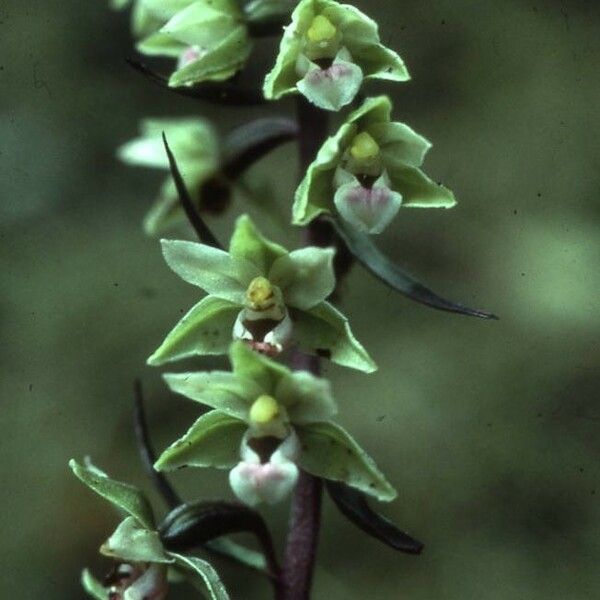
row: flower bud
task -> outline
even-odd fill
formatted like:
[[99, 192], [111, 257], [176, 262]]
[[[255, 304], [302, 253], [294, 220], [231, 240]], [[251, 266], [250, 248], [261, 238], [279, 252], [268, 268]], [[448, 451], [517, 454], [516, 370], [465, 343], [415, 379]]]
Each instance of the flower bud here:
[[147, 565], [122, 563], [116, 567], [112, 573], [107, 577], [106, 584], [108, 596], [108, 600], [163, 600], [167, 597], [168, 587], [165, 567], [157, 564]]

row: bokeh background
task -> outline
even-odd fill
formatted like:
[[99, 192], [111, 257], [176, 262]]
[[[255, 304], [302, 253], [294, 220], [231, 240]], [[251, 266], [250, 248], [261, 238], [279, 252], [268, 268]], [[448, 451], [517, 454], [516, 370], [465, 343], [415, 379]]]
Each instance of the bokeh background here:
[[[399, 500], [381, 510], [427, 544], [419, 559], [396, 554], [358, 532], [326, 501], [314, 597], [318, 599], [587, 600], [600, 595], [600, 506], [599, 296], [600, 82], [600, 5], [590, 0], [438, 0], [356, 0], [356, 4], [380, 21], [384, 41], [399, 50], [414, 76], [409, 84], [370, 87], [370, 92], [390, 91], [396, 102], [395, 115], [435, 142], [425, 169], [455, 191], [461, 203], [452, 211], [405, 211], [378, 241], [384, 250], [434, 288], [452, 298], [499, 313], [501, 321], [486, 322], [433, 311], [394, 294], [356, 266], [344, 284], [342, 304], [358, 335], [381, 366], [371, 377], [329, 367], [341, 408], [341, 417], [399, 489]], [[223, 132], [257, 114], [287, 114], [293, 104], [278, 104], [256, 111], [217, 108], [158, 89], [128, 68], [123, 59], [133, 54], [126, 15], [111, 12], [102, 0], [0, 1], [0, 269], [1, 503], [0, 598], [82, 599], [78, 578], [81, 567], [107, 568], [95, 551], [117, 522], [109, 507], [74, 480], [67, 468], [67, 459], [88, 454], [113, 475], [149, 488], [138, 461], [131, 427], [132, 380], [139, 375], [145, 383], [150, 422], [159, 448], [190, 425], [199, 407], [164, 392], [158, 372], [144, 366], [144, 360], [198, 293], [165, 268], [156, 241], [144, 237], [139, 224], [161, 181], [161, 174], [125, 168], [114, 159], [115, 148], [134, 135], [141, 117], [202, 114], [214, 118]], [[256, 178], [276, 176], [275, 189], [282, 213], [290, 206], [296, 172], [295, 149], [289, 144], [255, 167]], [[194, 471], [174, 479], [187, 498], [229, 496], [224, 473]], [[248, 209], [274, 237], [289, 244], [299, 233], [238, 200], [224, 219], [209, 223], [226, 240], [235, 214]], [[269, 589], [260, 578], [217, 564], [235, 599], [269, 598]], [[273, 51], [267, 44], [252, 65], [267, 70]], [[285, 506], [268, 516], [280, 533], [285, 521]], [[175, 598], [197, 597], [193, 590], [177, 590]], [[222, 365], [209, 359], [195, 365]]]

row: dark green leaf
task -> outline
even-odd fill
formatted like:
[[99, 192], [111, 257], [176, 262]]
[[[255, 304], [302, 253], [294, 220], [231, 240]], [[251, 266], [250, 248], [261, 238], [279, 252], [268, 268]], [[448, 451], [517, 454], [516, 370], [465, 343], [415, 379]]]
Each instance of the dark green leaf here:
[[262, 118], [243, 125], [231, 132], [225, 140], [223, 152], [224, 160], [223, 173], [227, 178], [236, 179], [249, 167], [278, 146], [294, 139], [299, 132], [296, 123], [290, 119], [280, 118]]
[[469, 308], [463, 305], [446, 300], [427, 288], [413, 277], [391, 261], [379, 251], [369, 236], [358, 231], [350, 225], [340, 219], [329, 218], [340, 236], [356, 259], [370, 272], [393, 289], [413, 300], [436, 309], [472, 316], [484, 319], [499, 319], [496, 315], [482, 310]]
[[422, 543], [414, 539], [399, 529], [387, 519], [370, 508], [364, 494], [340, 482], [326, 481], [326, 486], [330, 496], [342, 514], [364, 532], [398, 551], [411, 554], [420, 554], [424, 547]]
[[217, 501], [213, 502], [201, 501], [182, 505], [169, 513], [159, 528], [161, 538], [166, 549], [175, 552], [186, 552], [199, 547], [216, 538], [231, 534], [244, 532], [253, 534], [260, 543], [268, 563], [271, 574], [277, 573], [278, 568], [270, 533], [266, 524], [259, 512], [240, 504]]
[[159, 86], [177, 94], [189, 97], [196, 98], [221, 106], [254, 106], [264, 104], [266, 101], [260, 89], [244, 89], [232, 83], [227, 82], [219, 83], [205, 82], [197, 86], [189, 86], [169, 87], [169, 78], [155, 72], [140, 61], [127, 58], [127, 63], [134, 69]]
[[192, 226], [196, 232], [201, 242], [207, 245], [217, 248], [221, 248], [221, 245], [204, 222], [195, 207], [187, 189], [178, 167], [174, 156], [168, 144], [166, 136], [163, 132], [163, 141], [168, 158], [172, 175], [178, 192], [180, 202]]

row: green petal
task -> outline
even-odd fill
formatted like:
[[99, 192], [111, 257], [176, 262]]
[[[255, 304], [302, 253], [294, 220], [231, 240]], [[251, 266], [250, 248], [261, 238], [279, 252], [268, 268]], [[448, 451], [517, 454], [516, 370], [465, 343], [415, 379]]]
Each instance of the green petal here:
[[400, 56], [394, 51], [379, 44], [367, 47], [358, 54], [361, 66], [362, 66], [366, 75], [364, 79], [376, 79], [403, 82], [411, 79], [409, 72]]
[[192, 575], [194, 580], [199, 584], [201, 588], [206, 590], [211, 600], [229, 600], [229, 596], [224, 585], [213, 567], [207, 562], [199, 558], [192, 556], [187, 556], [175, 553], [171, 553], [175, 560], [177, 565]]
[[285, 304], [289, 306], [305, 310], [313, 307], [327, 298], [333, 291], [335, 287], [335, 277], [333, 266], [334, 249], [326, 248], [307, 247], [292, 252], [276, 260], [268, 276], [270, 280], [282, 290]]
[[252, 279], [260, 274], [256, 267], [243, 259], [234, 259], [227, 252], [207, 245], [194, 242], [177, 240], [161, 240], [164, 258], [171, 269], [187, 282], [202, 288], [209, 294], [231, 302], [243, 305], [247, 288]]
[[291, 423], [296, 424], [303, 424], [328, 420], [337, 413], [337, 407], [332, 395], [331, 386], [328, 380], [317, 377], [307, 372], [297, 371], [281, 379], [275, 391], [274, 397], [285, 406]]
[[402, 206], [407, 207], [430, 208], [451, 208], [456, 205], [456, 200], [452, 192], [443, 186], [435, 183], [418, 168], [407, 166], [397, 166], [389, 169], [389, 174], [392, 184], [392, 189], [402, 194], [403, 199]]
[[361, 344], [357, 341], [352, 332], [347, 318], [329, 303], [325, 302], [308, 311], [298, 311], [293, 315], [294, 321], [294, 335], [301, 347], [310, 352], [329, 355], [330, 360], [338, 364], [368, 373], [375, 371], [377, 366]]
[[[144, 231], [147, 235], [152, 237], [160, 235], [184, 220], [185, 214], [182, 210], [173, 180], [170, 177], [162, 184], [160, 193], [149, 210], [144, 217], [143, 224]], [[187, 186], [192, 187], [188, 179]]]
[[253, 401], [265, 392], [251, 380], [240, 378], [232, 373], [220, 371], [214, 371], [162, 375], [171, 390], [229, 415], [241, 419], [246, 419], [250, 407]]
[[201, 416], [188, 431], [185, 435], [174, 443], [162, 453], [155, 465], [156, 470], [172, 470], [186, 466], [201, 467], [230, 468], [239, 462], [239, 451], [241, 440], [247, 428], [244, 422], [219, 411], [213, 410]]
[[381, 96], [367, 98], [360, 107], [351, 113], [348, 117], [347, 122], [357, 124], [361, 130], [368, 129], [372, 124], [379, 123], [389, 123], [391, 119], [392, 107], [392, 103], [388, 96], [383, 95]]
[[106, 556], [129, 562], [171, 563], [174, 561], [165, 552], [158, 532], [142, 527], [134, 517], [127, 517], [117, 528], [108, 540], [101, 547], [100, 552]]
[[371, 124], [367, 129], [380, 147], [383, 158], [384, 165], [389, 169], [388, 165], [405, 164], [410, 166], [419, 167], [423, 162], [425, 155], [431, 147], [431, 143], [425, 138], [417, 133], [408, 126], [399, 122], [388, 123], [384, 122]]
[[328, 138], [320, 149], [315, 159], [308, 168], [306, 175], [295, 193], [292, 223], [298, 225], [305, 225], [321, 213], [333, 211], [333, 197], [334, 193], [333, 182], [335, 171], [341, 160], [344, 150], [356, 131], [355, 126], [345, 123], [334, 136]]
[[234, 373], [242, 379], [251, 380], [263, 390], [263, 392], [270, 395], [273, 394], [281, 378], [286, 376], [291, 372], [286, 367], [252, 350], [247, 344], [238, 341], [232, 344], [230, 350], [230, 358]]
[[81, 576], [81, 584], [87, 594], [96, 600], [108, 600], [108, 591], [91, 573], [88, 569], [83, 569]]
[[217, 46], [239, 25], [241, 14], [236, 3], [230, 0], [202, 0], [193, 2], [183, 9], [177, 12], [164, 26], [161, 31], [187, 46], [197, 45], [204, 49], [211, 49]]
[[257, 269], [259, 273], [265, 276], [269, 273], [274, 262], [279, 258], [288, 254], [287, 250], [278, 244], [268, 240], [260, 233], [248, 215], [242, 215], [237, 219], [234, 232], [231, 238], [229, 249], [230, 255], [235, 259], [241, 259], [253, 264]]
[[133, 5], [131, 13], [131, 27], [134, 38], [138, 39], [146, 37], [159, 30], [164, 22], [164, 20], [159, 19], [147, 9], [142, 1], [136, 1]]
[[174, 72], [169, 79], [169, 86], [174, 87], [194, 85], [206, 81], [223, 81], [230, 78], [245, 65], [252, 48], [246, 27], [238, 26], [216, 46], [205, 53], [199, 58]]
[[184, 44], [170, 35], [159, 31], [157, 31], [139, 41], [136, 45], [136, 50], [142, 54], [149, 56], [163, 56], [177, 59], [186, 48]]
[[148, 364], [153, 366], [195, 355], [218, 355], [227, 353], [232, 340], [233, 326], [240, 310], [240, 306], [213, 296], [207, 296], [192, 308], [171, 331], [156, 351], [148, 359]]
[[157, 18], [165, 22], [194, 2], [198, 0], [137, 0], [137, 2], [142, 4], [147, 10]]
[[378, 469], [371, 457], [365, 452], [343, 428], [336, 424], [329, 422], [324, 422], [295, 427], [303, 448], [298, 462], [308, 472], [319, 477], [336, 481], [341, 481], [352, 487], [383, 501], [391, 501], [397, 496], [396, 492]]
[[133, 486], [109, 478], [93, 466], [83, 466], [71, 458], [69, 465], [76, 477], [98, 494], [110, 502], [117, 508], [124, 511], [139, 521], [140, 524], [149, 529], [154, 528], [154, 518], [152, 509], [147, 499], [140, 490]]

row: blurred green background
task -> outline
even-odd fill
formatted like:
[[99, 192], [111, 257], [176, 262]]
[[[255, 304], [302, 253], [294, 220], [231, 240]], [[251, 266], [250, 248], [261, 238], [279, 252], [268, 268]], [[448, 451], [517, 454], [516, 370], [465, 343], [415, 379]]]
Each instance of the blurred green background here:
[[[343, 286], [343, 310], [352, 317], [357, 334], [381, 366], [370, 378], [334, 367], [326, 369], [336, 388], [343, 420], [399, 489], [399, 500], [381, 509], [427, 545], [420, 559], [396, 554], [359, 533], [326, 501], [314, 597], [431, 600], [592, 599], [600, 595], [600, 421], [598, 344], [600, 137], [600, 5], [591, 1], [364, 0], [355, 2], [380, 22], [383, 40], [400, 51], [414, 78], [409, 84], [371, 86], [370, 93], [389, 91], [396, 100], [395, 114], [434, 142], [425, 170], [455, 191], [460, 203], [453, 211], [404, 211], [378, 241], [391, 256], [448, 297], [499, 313], [500, 322], [485, 322], [429, 310], [392, 293], [356, 266]], [[109, 507], [74, 480], [67, 468], [68, 458], [89, 454], [112, 475], [149, 487], [139, 464], [131, 431], [132, 380], [139, 375], [145, 382], [150, 420], [158, 447], [163, 447], [192, 422], [198, 407], [164, 392], [157, 371], [144, 367], [144, 360], [198, 293], [165, 268], [156, 242], [143, 237], [139, 224], [161, 180], [161, 174], [126, 168], [115, 161], [114, 148], [134, 135], [141, 117], [200, 114], [215, 117], [222, 132], [256, 114], [286, 114], [293, 104], [278, 104], [256, 111], [216, 108], [160, 90], [129, 69], [123, 59], [133, 53], [126, 15], [111, 12], [102, 1], [48, 0], [41, 2], [3, 0], [0, 4], [0, 214], [2, 293], [0, 300], [1, 462], [1, 598], [82, 599], [78, 578], [82, 565], [105, 569], [95, 550], [117, 523]], [[285, 213], [291, 201], [296, 170], [295, 148], [288, 144], [255, 168], [257, 178], [277, 174], [276, 191]], [[174, 478], [188, 498], [229, 496], [224, 473], [196, 471]], [[235, 599], [268, 598], [269, 590], [262, 580], [217, 564]], [[226, 240], [234, 216], [247, 208], [238, 201], [223, 220], [210, 224]], [[251, 208], [268, 232], [288, 244], [298, 232], [279, 228]], [[283, 506], [268, 517], [280, 532], [286, 517]], [[273, 51], [267, 46], [255, 66], [267, 70]], [[192, 590], [178, 590], [174, 597], [195, 597]], [[222, 362], [198, 360], [195, 365], [214, 366]]]

